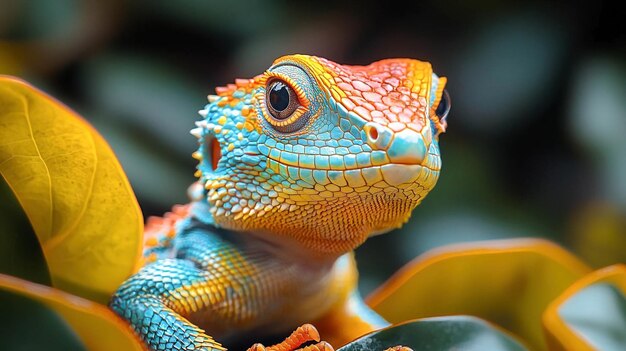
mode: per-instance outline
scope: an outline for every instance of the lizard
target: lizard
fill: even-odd
[[[333,350],[333,345],[341,345],[371,331],[390,325],[364,303],[357,290],[357,269],[352,251],[370,237],[402,226],[438,180],[441,167],[438,136],[446,130],[450,99],[445,89],[446,77],[437,77],[429,63],[412,59],[386,59],[364,66],[343,65],[316,56],[290,55],[277,58],[269,69],[251,79],[238,79],[232,84],[216,88],[217,95],[210,95],[192,133],[198,140],[196,182],[189,187],[190,203],[177,206],[163,217],[151,217],[146,224],[143,267],[120,286],[109,302],[110,307],[130,325],[150,350],[226,350],[221,341],[238,339],[244,335],[264,335],[296,330],[281,343],[269,347],[256,342],[249,351],[306,351]],[[410,350],[400,345],[393,350]]]

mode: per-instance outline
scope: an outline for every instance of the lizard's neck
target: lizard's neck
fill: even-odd
[[[279,236],[272,233],[250,232],[240,232],[239,234],[254,245],[260,247],[271,255],[285,262],[290,262],[315,269],[324,270],[330,270],[333,265],[344,253],[333,254],[318,252],[304,246],[299,242],[289,237]]]
[[[233,237],[243,245],[254,248],[286,263],[294,264],[312,269],[321,271],[330,270],[337,260],[343,255],[352,251],[347,249],[345,252],[331,253],[321,252],[313,250],[300,242],[287,236],[254,231],[238,231],[223,229],[219,229],[226,231]],[[210,210],[210,205],[205,201],[197,201],[191,203],[191,207],[190,212],[193,217],[202,223],[213,227],[220,228],[213,217]]]

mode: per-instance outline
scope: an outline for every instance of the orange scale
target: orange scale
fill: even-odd
[[[392,106],[396,104],[395,99],[388,95],[384,95],[382,98],[382,103],[386,105],[387,106]]]
[[[356,89],[363,92],[371,91],[372,89],[369,85],[364,82],[360,80],[353,80],[352,82],[352,86]]]
[[[384,114],[379,109],[375,109],[377,110],[371,111],[370,116],[371,114],[372,118],[376,119],[380,118],[384,118]]]
[[[380,102],[382,98],[383,97],[379,94],[374,92],[368,91],[367,92],[363,92],[363,94],[362,94],[365,99],[371,102]]]
[[[367,109],[367,110],[372,111],[376,110],[376,108],[371,103],[367,102],[366,102],[361,105]]]
[[[241,87],[247,85],[249,83],[249,79],[244,79],[236,78],[235,81],[235,85],[239,87]]]
[[[396,116],[393,114],[388,114],[386,116],[375,118],[374,117],[372,121],[381,125],[385,125],[389,124],[390,121],[395,121]]]
[[[405,107],[405,110],[411,113],[417,113],[419,111],[420,107],[419,105],[411,104],[410,104]]]
[[[420,106],[425,107],[427,104],[425,97],[420,97],[416,100],[419,102]]]
[[[393,122],[388,124],[388,127],[394,131],[394,132],[398,132],[406,128],[406,125],[407,124],[395,121]]]
[[[383,111],[387,110],[389,106],[385,104],[379,102],[375,102],[374,104],[376,108],[376,110]]]
[[[147,238],[144,243],[144,246],[148,248],[154,247],[158,245],[158,239],[154,237],[149,237],[151,238]]]
[[[423,126],[423,124],[420,124],[412,122],[407,124],[407,127],[415,131],[420,132],[422,130]]]
[[[357,71],[351,71],[348,73],[347,71],[346,73],[349,77],[351,79],[350,82],[354,81],[356,79],[360,79],[365,78],[365,76],[363,72]]]
[[[408,100],[411,98],[407,95],[409,95],[411,91],[410,89],[404,86],[399,86],[396,90],[401,93],[402,93],[402,96],[406,98]]]
[[[156,226],[160,226],[164,221],[162,217],[152,216],[147,219],[146,227]]]
[[[352,91],[353,89],[352,85],[351,85],[348,83],[342,81],[336,85],[343,90],[346,91]]]
[[[400,106],[396,105],[392,105],[391,107],[390,105],[390,110],[395,114],[400,114],[398,113],[402,112],[403,108]]]
[[[362,95],[363,93],[361,91],[353,89],[350,93],[350,95],[356,98],[360,99],[364,101],[363,97],[362,99]]]
[[[394,87],[392,85],[388,84],[383,84],[382,87],[383,88],[388,92],[390,92],[394,90]]]
[[[370,111],[369,111],[365,108],[362,106],[356,106],[354,110],[357,114],[367,120],[371,120]]]
[[[229,92],[229,88],[227,87],[216,87],[215,90],[218,95],[223,95]]]
[[[392,99],[395,100],[400,100],[400,97],[403,95],[397,91],[391,91],[387,96]]]
[[[343,74],[339,77],[341,77],[341,81],[346,83],[351,84],[352,82],[353,77],[348,74]]]
[[[374,89],[374,91],[378,94],[382,96],[387,94],[387,90],[386,90],[381,86]]]
[[[413,113],[405,109],[397,116],[399,116],[399,120],[404,123],[408,123],[412,121]]]
[[[357,106],[360,105],[364,104],[367,101],[360,96],[353,95],[349,97]]]
[[[376,73],[375,75],[371,76],[375,78],[378,80],[378,79],[383,80],[390,77],[391,76],[389,72],[385,71],[381,71],[380,73]]]
[[[355,110],[353,109],[357,106],[356,105],[350,98],[346,97],[344,97],[341,102],[346,109],[350,111]]]
[[[387,124],[390,122],[398,121],[398,117],[396,113],[390,111],[386,111],[385,115],[386,115],[387,120],[385,124]]]
[[[413,113],[417,112],[420,108],[420,106],[416,104],[412,103],[405,107],[405,110],[407,110]]]
[[[393,87],[397,87],[399,85],[400,81],[399,79],[395,77],[392,77],[387,79],[386,78],[385,82]]]

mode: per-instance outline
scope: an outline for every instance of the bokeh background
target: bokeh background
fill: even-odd
[[[188,133],[214,87],[256,75],[269,67],[275,58],[285,54],[302,53],[322,56],[341,63],[362,64],[389,57],[409,57],[430,61],[439,75],[448,77],[452,106],[448,132],[440,137],[444,168],[438,184],[402,230],[373,238],[357,250],[362,294],[367,294],[408,261],[428,249],[448,243],[515,237],[542,237],[561,243],[595,267],[626,261],[626,29],[618,6],[591,0],[583,4],[529,1],[519,3],[484,0],[463,1],[434,0],[402,5],[377,2],[214,1],[124,0],[0,0],[0,73],[20,76],[66,103],[90,121],[112,145],[130,179],[145,216],[162,214],[173,204],[186,202],[186,188],[193,180],[195,139]],[[49,350],[78,350],[82,348],[51,312],[7,294],[0,296],[0,350],[30,350],[42,344]],[[0,185],[0,271],[43,283],[49,283],[41,253],[27,221],[5,184]]]

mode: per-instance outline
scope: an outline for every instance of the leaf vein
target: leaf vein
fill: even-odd
[[[30,118],[30,112],[28,102],[25,96],[21,96],[20,98],[24,106],[24,115],[28,124],[29,132],[39,158],[43,164],[46,171],[46,175],[48,183],[48,194],[50,203],[49,216],[49,222],[50,228],[48,228],[48,233],[47,237],[49,238],[52,232],[54,216],[53,215],[54,206],[52,190],[52,182],[50,172],[47,164],[42,155],[40,151],[39,146],[35,138]]]

